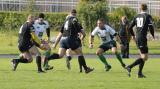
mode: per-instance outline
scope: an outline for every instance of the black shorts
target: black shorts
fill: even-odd
[[[81,43],[80,39],[75,37],[76,38],[68,37],[62,37],[60,41],[60,47],[62,48],[74,50],[82,46]]]
[[[145,40],[141,41],[143,40],[137,40],[137,47],[139,48],[140,52],[146,54],[144,53],[148,53],[148,50],[147,41],[143,41]]]
[[[112,48],[113,47],[117,47],[116,44],[116,42],[114,40],[106,43],[103,43],[98,47],[104,50],[105,51],[106,51]]]
[[[34,45],[32,44],[32,45],[25,46],[27,45],[25,45],[21,46],[23,45],[18,45],[19,51],[23,53],[24,52],[29,51],[29,49]]]

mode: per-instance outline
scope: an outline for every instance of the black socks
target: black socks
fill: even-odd
[[[86,70],[87,70],[87,66],[85,61],[84,56],[78,56],[78,60],[80,68],[81,71],[82,67]]]
[[[38,71],[42,71],[41,66],[41,56],[36,56],[36,61],[38,69]]]
[[[143,59],[142,58],[138,58],[135,62],[128,66],[130,68],[132,68],[137,65],[143,62]]]

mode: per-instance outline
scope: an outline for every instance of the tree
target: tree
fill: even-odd
[[[91,32],[94,28],[96,25],[96,23],[99,18],[103,18],[107,20],[107,10],[108,12],[107,4],[106,0],[80,0],[80,1],[77,7],[78,15],[79,18],[82,23],[83,26],[86,30]]]

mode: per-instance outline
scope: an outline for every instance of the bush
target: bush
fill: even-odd
[[[88,31],[92,31],[96,25],[97,20],[100,18],[105,18],[106,20],[107,16],[106,17],[107,13],[106,15],[107,11],[107,7],[106,9],[107,5],[106,0],[80,0],[80,1],[77,7],[78,12],[78,16],[83,25],[84,28]]]
[[[15,30],[19,29],[22,24],[26,21],[26,16],[27,18],[28,13],[23,13],[25,12],[20,13],[14,12],[8,13],[10,12],[0,12],[0,25],[1,29],[5,29],[6,31],[12,29],[10,30]],[[46,14],[46,18],[49,22],[51,26],[51,29],[55,29],[58,30],[64,21],[66,16],[67,16],[67,13],[44,13]],[[38,16],[38,13],[35,13],[35,16]]]
[[[113,26],[115,29],[116,30],[120,29],[119,28],[119,23],[122,16],[126,16],[130,22],[132,19],[133,19],[136,14],[136,13],[133,9],[126,7],[120,7],[116,9],[113,11],[114,12],[108,14],[109,24]]]

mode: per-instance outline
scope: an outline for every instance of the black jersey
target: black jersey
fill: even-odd
[[[152,19],[151,15],[150,15],[145,12],[143,12],[141,13],[136,16],[135,17],[132,22],[129,28],[131,32],[131,35],[134,36],[134,34],[132,29],[135,25],[137,29],[136,34],[137,39],[138,39],[142,41],[144,40],[145,42],[147,39],[147,34],[149,26],[152,26]],[[154,29],[149,29],[152,30]]]
[[[65,23],[63,24],[61,30],[60,31],[63,35],[65,37],[78,37],[78,33],[81,32],[82,27],[79,23],[77,18],[72,16],[72,17],[66,19]]]
[[[33,32],[34,30],[33,24],[32,24],[28,22],[26,22],[26,23],[22,25],[19,31],[19,39],[18,40],[19,46],[29,47],[29,46],[33,45],[31,34],[32,30]]]

